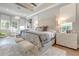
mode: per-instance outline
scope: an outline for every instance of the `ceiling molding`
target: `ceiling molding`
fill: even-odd
[[[26,17],[29,18],[38,14],[48,10],[55,7],[59,6],[63,6],[68,4],[58,3],[53,5],[52,5],[46,8],[39,11],[35,12],[32,14]]]
[[[60,5],[61,4],[57,4],[50,6],[46,8],[36,12],[26,17],[28,18],[36,15],[47,10],[56,6]]]

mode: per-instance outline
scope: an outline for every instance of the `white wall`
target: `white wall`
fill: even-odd
[[[75,29],[77,33],[77,37],[78,43],[77,41],[78,47],[79,49],[79,4],[77,4],[76,13],[76,21],[74,27],[75,25]]]
[[[60,9],[60,15],[58,16],[66,18],[66,21],[69,22],[74,22],[75,21],[76,11],[76,5],[74,4],[69,4],[61,8]]]
[[[59,12],[59,8],[51,8],[51,9],[46,11],[39,14],[38,15],[39,17],[38,26],[42,26],[46,25],[49,26],[49,29],[54,30],[56,26],[56,17]]]

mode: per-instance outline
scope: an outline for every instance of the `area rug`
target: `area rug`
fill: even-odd
[[[66,56],[66,51],[60,49],[55,47],[50,47],[46,52],[41,55],[42,56]]]

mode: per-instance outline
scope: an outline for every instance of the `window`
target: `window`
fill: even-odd
[[[61,24],[61,32],[65,32],[73,30],[72,29],[72,23],[70,21],[69,23],[65,23]]]
[[[4,30],[9,28],[9,22],[6,20],[2,20],[2,18],[0,23],[1,27],[0,25],[1,29],[5,29]]]
[[[3,30],[8,29],[10,24],[10,17],[5,15],[0,15],[0,29]]]
[[[0,30],[9,30],[11,32],[19,32],[21,28],[22,29],[23,27],[23,29],[27,26],[25,25],[26,23],[26,19],[25,18],[15,19],[15,17],[2,14],[0,14]]]

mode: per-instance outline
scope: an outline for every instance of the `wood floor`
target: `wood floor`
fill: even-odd
[[[66,51],[66,55],[69,56],[79,56],[79,49],[77,49],[77,50],[65,47],[58,45],[56,45],[52,46],[60,49]]]

